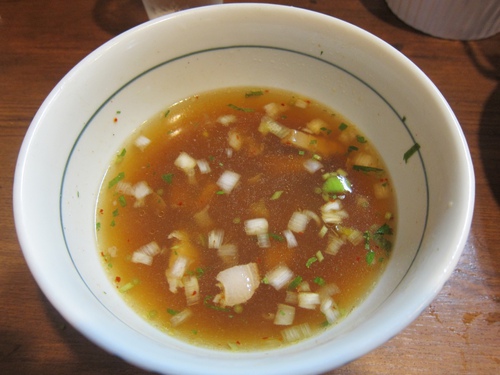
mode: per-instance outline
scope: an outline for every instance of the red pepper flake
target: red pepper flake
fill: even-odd
[[[359,257],[360,256],[356,257],[356,261],[358,261],[358,262],[362,259]]]
[[[178,206],[182,206],[183,204],[183,202],[181,201],[177,203]]]
[[[192,296],[195,296],[197,293],[197,291],[193,291]]]
[[[117,123],[118,122],[118,118],[116,116],[113,120],[114,123]]]
[[[237,345],[241,345],[240,341],[239,340],[237,341],[236,342]]]
[[[117,276],[115,278],[115,282],[118,283],[121,281],[121,277]]]
[[[99,212],[101,215],[104,214],[104,210],[101,208],[99,211]]]

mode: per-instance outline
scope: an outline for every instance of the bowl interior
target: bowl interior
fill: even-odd
[[[329,17],[298,9],[277,6],[246,4],[199,8],[152,21],[122,35],[94,52],[67,75],[47,99],[35,118],[23,146],[16,174],[16,222],[22,247],[33,274],[48,297],[70,322],[98,344],[137,365],[156,371],[229,374],[254,372],[259,369],[266,373],[303,373],[324,371],[341,365],[367,352],[391,337],[412,321],[437,293],[455,265],[465,242],[472,212],[473,178],[469,154],[457,121],[443,98],[425,75],[400,54],[382,41],[355,27]],[[389,169],[397,192],[398,232],[391,260],[382,278],[365,302],[338,325],[323,334],[288,348],[260,353],[225,353],[196,348],[167,336],[144,321],[126,306],[103,271],[96,249],[94,215],[100,184],[109,163],[129,135],[155,113],[184,98],[212,89],[232,86],[275,87],[290,90],[319,101],[339,112],[359,127],[377,147]],[[406,162],[402,156],[417,141],[422,148]],[[276,364],[276,357],[288,358],[285,366]],[[322,346],[332,355],[315,355]],[[176,350],[175,357],[165,361],[165,354]],[[39,188],[48,199],[39,201]],[[193,353],[200,359],[195,363],[189,358]]]

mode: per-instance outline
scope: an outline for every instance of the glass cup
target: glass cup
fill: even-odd
[[[144,6],[146,11],[149,18],[150,19],[156,18],[163,15],[172,13],[181,10],[207,5],[221,4],[224,0],[142,0]]]

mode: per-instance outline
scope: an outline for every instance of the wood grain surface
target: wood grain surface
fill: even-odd
[[[425,72],[441,91],[455,113],[463,129],[471,151],[476,175],[476,208],[470,236],[458,265],[451,277],[437,297],[409,327],[378,349],[330,374],[500,374],[500,43],[500,35],[478,41],[462,42],[433,38],[406,26],[391,13],[383,0],[291,0],[273,2],[314,10],[345,20],[378,36],[399,50]],[[15,232],[12,208],[12,186],[17,154],[26,131],[39,106],[55,85],[74,65],[104,42],[147,19],[140,0],[0,0],[0,374],[143,374],[147,373],[103,351],[66,323],[41,292],[27,268]]]

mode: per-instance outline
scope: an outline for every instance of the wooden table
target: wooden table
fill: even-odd
[[[309,9],[334,16],[359,26],[387,41],[416,63],[435,83],[449,102],[462,126],[470,147],[475,168],[477,187],[475,216],[467,245],[456,269],[436,299],[407,329],[378,349],[330,374],[500,374],[500,58],[500,35],[480,41],[464,42],[436,39],[415,31],[398,20],[389,10],[383,0],[289,0],[275,2]],[[0,0],[0,310],[0,374],[100,374],[105,373],[140,374],[144,372],[101,350],[68,325],[39,290],[24,261],[15,233],[12,211],[12,183],[17,155],[24,135],[37,109],[53,87],[76,63],[93,50],[119,33],[146,20],[146,15],[139,0],[20,0],[16,1]]]

